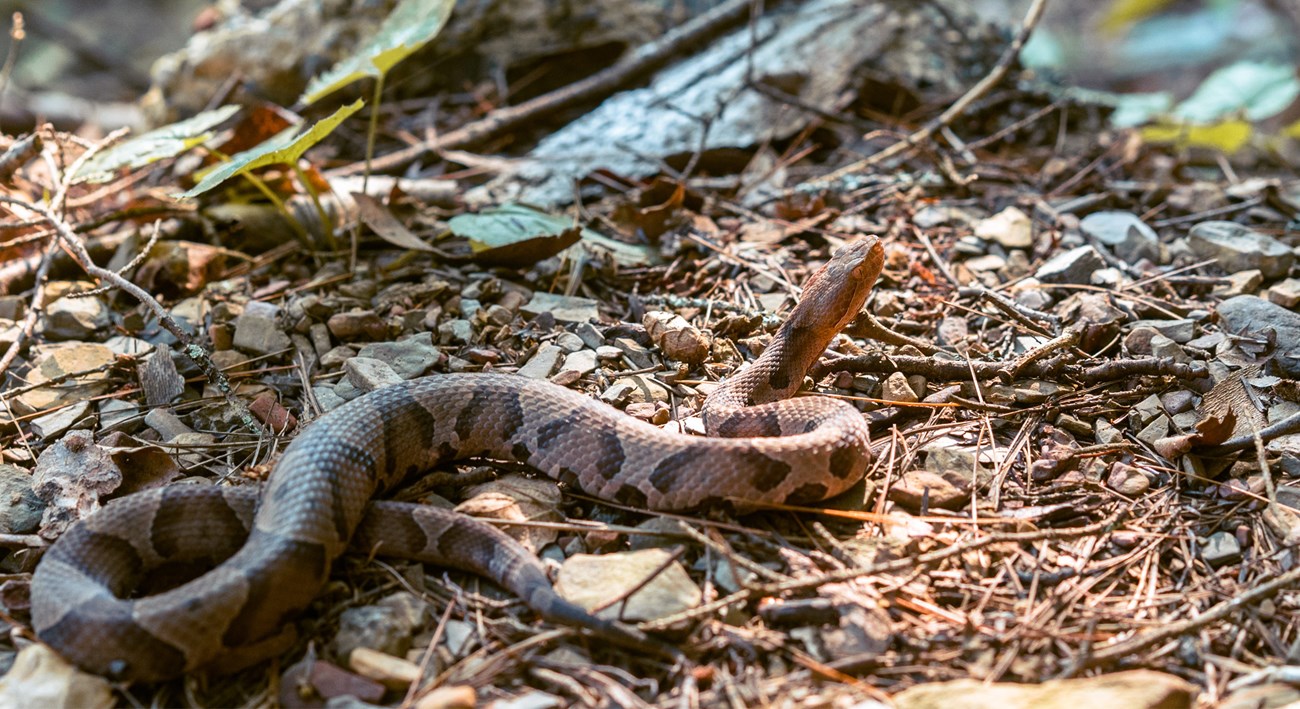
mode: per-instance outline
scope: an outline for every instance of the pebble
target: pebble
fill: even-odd
[[[565,357],[561,369],[562,372],[574,372],[581,376],[591,373],[597,368],[597,353],[588,349],[584,349],[569,353]]]
[[[1285,308],[1293,309],[1300,304],[1300,279],[1294,278],[1289,278],[1275,284],[1267,290],[1266,296],[1270,302]]]
[[[627,377],[621,377],[614,382],[614,387],[624,382],[631,387],[623,399],[629,403],[643,403],[649,401],[667,403],[670,399],[670,393],[666,386],[652,377],[644,375],[634,375]]]
[[[965,266],[973,272],[979,273],[986,272],[995,272],[1005,267],[1007,262],[1004,258],[995,254],[985,254],[967,260],[962,262]]]
[[[26,300],[20,296],[16,295],[0,295],[0,319],[14,321],[23,318],[26,312]]]
[[[1150,355],[1152,339],[1161,334],[1154,328],[1141,326],[1132,328],[1124,337],[1123,342],[1124,351],[1130,355]]]
[[[623,355],[623,351],[617,347],[606,345],[601,345],[595,348],[595,352],[598,359],[604,361],[614,361],[621,360]]]
[[[98,335],[111,325],[111,313],[106,303],[96,295],[82,298],[61,297],[46,306],[39,320],[41,333],[47,340],[87,340],[98,339]]]
[[[1173,320],[1141,320],[1135,321],[1128,326],[1135,329],[1142,328],[1152,329],[1177,343],[1184,344],[1191,341],[1196,336],[1196,321],[1189,319],[1175,319]]]
[[[680,520],[664,517],[651,517],[635,527],[649,534],[629,534],[629,548],[634,551],[645,549],[668,547],[684,539],[683,524]]]
[[[583,342],[588,348],[597,349],[604,344],[604,337],[591,323],[583,321],[574,325],[573,331]]]
[[[943,317],[940,322],[937,329],[937,336],[940,344],[948,346],[964,346],[969,335],[968,323],[965,317]]]
[[[1108,421],[1099,418],[1095,420],[1093,425],[1094,437],[1098,444],[1109,444],[1123,441],[1123,432]]]
[[[1023,211],[1015,207],[1008,207],[997,214],[976,223],[973,230],[975,236],[995,242],[1008,249],[1027,249],[1033,246],[1032,220]]]
[[[1106,266],[1099,253],[1091,246],[1081,246],[1054,256],[1040,266],[1033,276],[1043,283],[1058,284],[1062,283],[1081,284],[1090,284],[1092,273]]]
[[[1272,329],[1276,334],[1277,350],[1274,360],[1284,374],[1293,377],[1300,376],[1300,314],[1256,296],[1240,295],[1229,299],[1219,304],[1217,311],[1224,329],[1233,334],[1264,338],[1268,336],[1266,331]]]
[[[321,356],[319,362],[320,366],[328,370],[332,370],[342,366],[348,360],[358,355],[356,349],[346,345],[340,345],[331,349]]]
[[[645,314],[642,322],[652,340],[668,358],[694,365],[702,363],[709,353],[710,341],[706,336],[680,316],[675,314],[661,311],[652,311]]]
[[[1168,436],[1170,423],[1168,416],[1162,413],[1145,426],[1136,436],[1139,440],[1149,445],[1154,446],[1156,442]]]
[[[171,441],[181,435],[195,433],[192,429],[179,419],[169,408],[155,408],[148,411],[144,418],[144,423],[151,429],[158,433],[162,441]]]
[[[919,402],[919,398],[910,383],[906,375],[901,372],[894,372],[886,378],[882,385],[881,398],[894,402],[907,403]]]
[[[442,323],[438,327],[439,342],[443,344],[468,344],[473,336],[473,329],[470,321],[462,319],[453,319]]]
[[[1089,214],[1080,221],[1079,227],[1082,232],[1106,246],[1119,258],[1130,264],[1135,264],[1144,258],[1154,263],[1159,262],[1160,249],[1157,234],[1134,213],[1122,211],[1103,211]]]
[[[1160,395],[1162,406],[1167,413],[1171,415],[1180,414],[1189,411],[1195,406],[1197,397],[1193,392],[1185,390],[1175,390],[1170,392]]]
[[[39,527],[42,513],[47,505],[33,492],[31,475],[21,468],[10,464],[0,464],[0,532],[8,534],[27,534],[35,532]]]
[[[91,403],[87,399],[60,408],[52,412],[35,418],[30,421],[31,432],[45,441],[49,441],[65,433],[89,414]]]
[[[375,359],[388,364],[404,381],[420,377],[432,371],[442,357],[441,351],[433,344],[432,333],[422,332],[401,337],[397,341],[372,343],[362,346],[356,356]]]
[[[1148,670],[1132,670],[1099,675],[1094,677],[1054,680],[1033,684],[1002,682],[988,682],[983,679],[962,679],[919,684],[893,695],[892,700],[897,709],[929,709],[944,708],[977,709],[1004,709],[1010,707],[1039,707],[1057,709],[1064,707],[1123,707],[1127,709],[1190,709],[1195,706],[1199,688],[1175,675]]]
[[[556,593],[588,611],[605,604],[612,598],[621,597],[636,589],[624,602],[617,603],[600,611],[597,617],[635,622],[653,620],[691,609],[702,601],[703,594],[679,562],[672,560],[672,553],[665,549],[653,549],[597,555],[577,554],[567,559],[561,567],[555,585]]]
[[[506,307],[499,304],[491,304],[486,310],[484,316],[485,320],[490,324],[498,326],[504,326],[514,321],[515,313]]]
[[[351,670],[362,676],[376,681],[391,689],[404,690],[419,677],[420,669],[418,665],[406,659],[364,647],[356,647],[348,657],[348,665]]]
[[[583,349],[585,344],[582,338],[575,334],[570,332],[562,332],[555,338],[554,343],[568,353],[573,353]]]
[[[344,341],[352,341],[362,339],[367,339],[375,341],[384,341],[388,335],[388,326],[373,310],[361,310],[342,313],[337,313],[329,317],[326,324],[330,332],[338,339]]]
[[[592,299],[540,292],[535,292],[530,300],[521,307],[521,312],[534,317],[543,313],[549,313],[559,322],[578,323],[587,322],[599,318],[598,302]]]
[[[404,590],[381,599],[377,604],[350,608],[344,611],[339,618],[339,629],[332,644],[337,657],[350,658],[356,648],[365,648],[397,657],[404,657],[411,644],[413,634],[425,621],[429,605],[417,596]]]
[[[317,322],[310,325],[309,330],[309,335],[313,348],[318,356],[322,356],[331,349],[331,339],[328,326],[324,323]]]
[[[1150,343],[1152,356],[1159,358],[1169,358],[1176,362],[1185,363],[1190,362],[1191,358],[1183,348],[1173,340],[1162,335],[1158,335],[1153,336]]]
[[[1202,259],[1215,259],[1219,268],[1228,273],[1257,268],[1265,279],[1273,279],[1285,276],[1293,265],[1295,256],[1289,247],[1276,239],[1234,222],[1222,221],[1209,221],[1199,223],[1192,227],[1187,238],[1188,248]]]
[[[137,430],[143,423],[142,408],[130,401],[110,398],[101,400],[98,404],[99,422],[99,432],[104,433],[116,431],[131,433]]]
[[[537,351],[524,365],[520,367],[517,373],[521,376],[534,379],[547,379],[555,369],[564,355],[564,350],[558,346],[550,343],[544,343]]]
[[[621,350],[633,367],[637,369],[647,369],[654,366],[654,361],[650,353],[647,349],[631,338],[620,337],[613,340],[613,345]]]
[[[1214,568],[1237,562],[1241,560],[1242,549],[1235,535],[1225,531],[1221,531],[1210,535],[1200,550],[1200,554],[1205,562]]]
[[[956,509],[962,506],[970,498],[970,493],[961,489],[941,475],[929,470],[911,470],[902,474],[889,491],[888,498],[908,510],[918,512],[925,508]]]
[[[1116,463],[1112,467],[1107,479],[1107,485],[1112,489],[1128,497],[1136,497],[1145,493],[1150,487],[1150,478],[1138,468],[1124,463]]]
[[[347,402],[344,398],[337,394],[334,387],[323,385],[317,385],[312,387],[312,392],[322,411],[327,412],[336,408]]]
[[[272,304],[256,301],[250,301],[246,305],[243,313],[236,319],[233,343],[236,348],[259,355],[265,355],[289,349],[291,345],[290,337],[277,325],[278,308]]]
[[[402,382],[403,378],[388,364],[377,359],[357,356],[344,362],[343,369],[347,382],[362,392],[370,392],[394,384]]]

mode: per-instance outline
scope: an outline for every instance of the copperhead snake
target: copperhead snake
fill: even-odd
[[[32,626],[41,640],[85,670],[123,681],[160,681],[231,657],[256,660],[286,649],[285,618],[307,606],[326,582],[332,562],[349,547],[481,573],[515,593],[545,618],[586,628],[623,644],[651,642],[634,629],[594,617],[556,596],[538,559],[497,528],[461,514],[409,504],[370,500],[413,474],[456,459],[476,457],[517,461],[600,498],[654,510],[683,510],[723,503],[812,502],[841,493],[862,477],[869,461],[868,430],[862,415],[846,402],[819,396],[791,398],[833,337],[857,315],[883,265],[883,248],[875,236],[845,246],[806,282],[801,301],[754,364],[723,381],[701,407],[709,438],[668,432],[554,383],[495,373],[434,375],[385,388],[355,399],[320,417],[287,447],[260,495],[256,489],[207,486],[171,486],[125,496],[73,526],[48,550],[31,580]],[[130,594],[152,570],[165,563],[216,563],[211,570],[171,590],[134,599]]]

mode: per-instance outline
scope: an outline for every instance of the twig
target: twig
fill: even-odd
[[[578,103],[599,97],[626,83],[634,77],[661,65],[684,50],[701,44],[708,37],[745,19],[751,0],[729,0],[723,4],[667,33],[657,41],[643,46],[614,65],[580,81],[514,106],[496,109],[483,118],[453,131],[373,160],[370,165],[372,173],[394,170],[431,152],[462,147],[489,139],[528,122]],[[357,174],[365,170],[365,163],[356,163],[330,171],[329,176]]]
[[[43,133],[51,128],[47,125],[12,144],[0,158],[0,183],[7,183],[14,173],[43,150]]]
[[[866,158],[813,181],[813,185],[824,186],[844,177],[863,171],[882,161],[893,157],[930,139],[940,129],[948,125],[965,111],[972,103],[985,94],[1004,78],[1041,17],[1047,0],[1033,0],[1017,35],[1004,51],[990,72],[939,116],[902,140]]]
[[[1207,456],[1216,456],[1223,455],[1244,449],[1254,444],[1257,435],[1262,441],[1268,441],[1283,435],[1300,432],[1300,413],[1296,413],[1258,431],[1234,437],[1216,446],[1196,451],[1197,454]]]
[[[40,311],[44,305],[44,285],[50,266],[53,261],[53,254],[57,251],[55,242],[51,242],[45,251],[36,272],[34,292],[22,325],[15,340],[0,358],[0,383],[3,382],[4,375],[22,347],[26,339],[30,336]]]

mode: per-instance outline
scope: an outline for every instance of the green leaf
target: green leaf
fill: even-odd
[[[298,127],[289,128],[255,147],[237,154],[205,175],[195,187],[176,197],[180,198],[192,198],[212,189],[231,177],[268,165],[279,164],[294,165],[308,149],[330,134],[340,123],[358,111],[365,103],[360,99],[349,105],[342,107],[330,116],[320,121],[304,132],[300,132]]]
[[[232,105],[201,113],[185,120],[162,127],[119,143],[106,150],[95,155],[81,165],[74,178],[74,183],[91,182],[106,182],[114,178],[118,170],[139,168],[157,161],[175,156],[209,140],[213,134],[211,129],[223,122],[240,109]]]
[[[1173,112],[1176,117],[1195,123],[1212,123],[1242,115],[1249,121],[1257,122],[1275,115],[1288,107],[1300,94],[1300,84],[1294,66],[1243,61],[1217,70],[1205,79],[1191,96],[1180,104]]]
[[[1217,149],[1227,154],[1235,153],[1247,144],[1254,132],[1252,125],[1245,120],[1228,120],[1208,125],[1167,124],[1146,126],[1139,130],[1145,140],[1155,143],[1173,144],[1181,148],[1196,147]]]
[[[586,247],[592,245],[610,251],[615,261],[628,266],[645,265],[656,261],[656,253],[648,247],[623,243],[577,225],[570,219],[548,214],[523,205],[508,203],[473,214],[460,215],[449,220],[449,227],[453,234],[469,240],[474,260],[483,263],[507,266],[527,266],[560,252],[581,240]]]
[[[309,83],[299,101],[306,104],[312,104],[329,94],[363,78],[378,78],[386,74],[391,68],[438,35],[446,23],[455,5],[455,0],[402,0],[386,19],[375,35],[351,56],[338,63],[323,75],[315,78]]]

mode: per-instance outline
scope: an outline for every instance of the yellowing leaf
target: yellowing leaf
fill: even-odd
[[[163,159],[175,156],[207,141],[213,134],[211,129],[223,122],[239,110],[239,106],[225,106],[201,113],[183,121],[167,125],[120,143],[93,156],[80,167],[74,179],[74,183],[91,182],[105,182],[115,178],[117,170],[138,168]]]
[[[268,165],[279,164],[294,165],[307,150],[332,132],[341,122],[355,113],[365,104],[361,99],[342,107],[330,116],[318,122],[306,131],[299,131],[297,127],[288,129],[251,149],[238,153],[203,177],[195,187],[176,197],[180,198],[192,198],[212,189],[231,177]]]
[[[299,101],[310,105],[327,95],[363,78],[378,78],[386,74],[388,70],[438,35],[446,23],[455,5],[455,0],[402,0],[386,19],[374,36],[352,55],[309,83]]]
[[[1171,144],[1181,148],[1193,147],[1212,148],[1231,155],[1241,148],[1250,140],[1254,129],[1248,121],[1238,119],[1225,121],[1208,125],[1177,125],[1167,124],[1146,126],[1140,129],[1140,133],[1145,140],[1154,143]]]

